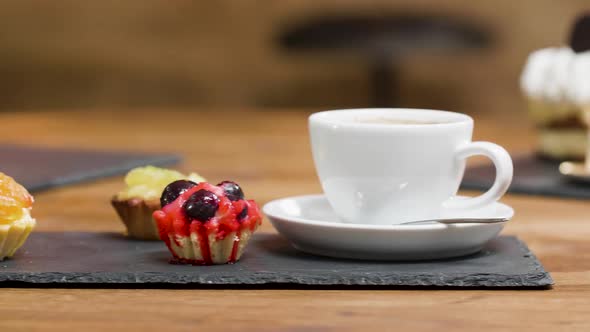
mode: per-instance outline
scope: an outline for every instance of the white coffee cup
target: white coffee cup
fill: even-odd
[[[500,146],[487,142],[472,142],[473,119],[465,114],[434,110],[414,109],[352,109],[320,112],[309,116],[309,126],[313,156],[318,176],[325,194],[335,212],[344,222],[368,224],[395,224],[409,221],[435,218],[448,209],[466,209],[480,207],[497,201],[507,190],[512,179],[513,167],[510,155]],[[496,169],[496,179],[491,188],[482,195],[467,199],[454,199],[463,176],[467,157],[482,154],[492,160]]]

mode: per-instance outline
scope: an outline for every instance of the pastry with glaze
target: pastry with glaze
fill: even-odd
[[[25,188],[19,184],[12,178],[0,172],[0,261],[12,257],[15,253],[25,242],[36,224],[36,220],[32,218],[30,213],[34,200]]]
[[[169,184],[162,193],[161,200],[162,209],[157,211],[153,214],[158,226],[160,237],[166,244],[173,257],[172,262],[185,264],[204,265],[235,263],[240,259],[252,235],[260,225],[262,220],[258,205],[252,200],[246,200],[242,190],[238,184],[230,181],[225,181],[215,185],[203,182],[198,184],[190,181],[180,180]]]

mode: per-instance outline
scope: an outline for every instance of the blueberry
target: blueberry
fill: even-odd
[[[242,190],[238,184],[232,181],[224,181],[216,185],[223,189],[228,199],[232,201],[237,201],[241,199],[244,199],[244,194]]]
[[[216,213],[218,209],[219,205],[219,199],[214,193],[204,189],[201,189],[191,195],[188,199],[183,205],[183,209],[187,217],[191,219],[197,220],[201,222],[205,222],[212,218]]]
[[[163,207],[169,204],[175,200],[183,193],[187,190],[197,185],[196,183],[191,181],[185,180],[177,180],[167,185],[163,191],[160,200],[162,208]]]
[[[243,209],[237,216],[237,220],[240,221],[244,219],[248,214],[248,207],[246,204]]]

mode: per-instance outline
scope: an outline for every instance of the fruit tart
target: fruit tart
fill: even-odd
[[[192,173],[187,176],[177,171],[149,166],[132,169],[125,177],[126,188],[111,199],[112,204],[120,218],[127,228],[127,235],[132,238],[147,240],[159,240],[158,231],[155,222],[152,217],[153,212],[161,208],[159,199],[162,191],[168,183],[182,179],[187,179],[197,183],[205,180],[197,174]]]
[[[259,208],[254,200],[246,200],[242,190],[238,184],[230,181],[224,181],[215,186],[205,182],[197,183],[185,180],[179,180],[169,184],[162,193],[161,200],[162,210],[155,211],[153,215],[157,222],[160,237],[166,244],[173,256],[173,263],[204,265],[234,263],[240,259],[249,240],[254,231],[258,228],[262,220]]]
[[[0,172],[0,261],[13,256],[17,249],[23,245],[32,230],[36,224],[35,219],[32,218],[30,212],[34,200],[27,190],[19,184],[12,178]]]

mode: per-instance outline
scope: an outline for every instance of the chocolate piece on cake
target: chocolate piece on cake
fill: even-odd
[[[590,51],[590,12],[588,12],[578,17],[573,27],[570,38],[570,46],[574,52],[579,53],[587,51]]]

